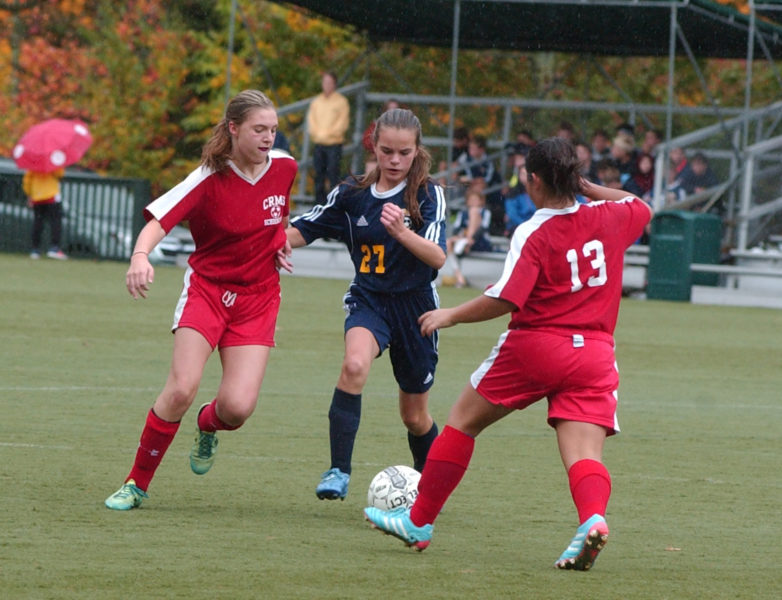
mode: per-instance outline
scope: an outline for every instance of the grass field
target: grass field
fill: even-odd
[[[574,534],[577,520],[543,404],[503,420],[481,435],[470,469],[438,520],[432,545],[421,555],[370,529],[360,516],[371,476],[388,464],[409,464],[406,436],[396,411],[396,389],[385,356],[376,362],[364,395],[364,411],[356,447],[351,492],[345,502],[317,501],[313,488],[328,463],[327,409],[341,360],[341,299],[346,282],[285,277],[277,341],[256,413],[240,431],[222,434],[216,467],[202,478],[191,474],[187,461],[196,411],[188,412],[141,509],[122,514],[105,509],[102,501],[121,484],[129,469],[145,415],[166,377],[173,339],[168,330],[183,271],[160,266],[150,299],[134,302],[124,289],[125,265],[107,262],[30,260],[22,256],[0,255],[0,598],[223,598],[579,598],[583,599],[778,598],[782,595],[781,545],[782,367],[782,311],[625,300],[617,330],[622,434],[608,441],[605,459],[613,475],[614,491],[607,515],[612,537],[592,572],[559,572],[551,566]],[[485,357],[506,321],[450,328],[442,333],[440,363],[431,398],[432,413],[441,425],[472,369]],[[210,363],[195,405],[210,400],[221,374],[216,356]],[[474,290],[443,289],[440,298],[447,307],[476,295]]]

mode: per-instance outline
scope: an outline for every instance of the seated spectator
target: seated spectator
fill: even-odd
[[[670,166],[668,174],[668,183],[672,184],[675,180],[679,178],[682,172],[687,167],[687,159],[683,149],[680,147],[673,147],[669,153],[669,164]]]
[[[674,195],[674,199],[682,200],[685,196],[694,194],[700,192],[717,185],[719,181],[715,173],[711,170],[706,157],[703,153],[698,152],[692,158],[687,166],[682,171],[669,190]]]
[[[621,180],[623,185],[635,175],[636,163],[634,158],[635,148],[635,143],[633,138],[625,134],[619,134],[614,139],[611,146],[611,155],[620,173]]]
[[[576,131],[574,125],[568,121],[564,120],[559,123],[555,136],[574,142],[576,137]]]
[[[534,204],[526,190],[525,184],[527,179],[527,174],[525,166],[526,156],[522,156],[522,160],[519,169],[516,184],[510,188],[504,202],[505,208],[505,236],[511,237],[516,228],[522,223],[526,221],[535,213],[536,209]]]
[[[656,157],[657,151],[657,146],[662,142],[663,136],[662,132],[656,129],[650,129],[645,131],[640,150],[640,153],[644,153],[649,155],[653,158]]]
[[[602,129],[597,129],[592,133],[591,145],[593,160],[595,164],[606,158],[610,158],[610,139],[606,131]]]
[[[525,184],[524,180],[521,176],[521,171],[526,163],[526,156],[528,149],[525,145],[517,143],[515,144],[510,144],[507,150],[510,154],[509,158],[511,162],[510,167],[510,173],[508,179],[504,183],[502,190],[502,195],[506,198],[517,195],[525,191]]]
[[[492,215],[490,231],[492,235],[502,235],[505,229],[504,220],[504,203],[500,187],[502,180],[500,175],[487,153],[487,141],[484,136],[476,135],[470,141],[468,147],[469,160],[461,173],[460,180],[463,184],[470,186],[477,185],[484,191],[487,206]]]
[[[488,234],[491,218],[491,214],[486,205],[485,197],[477,187],[472,187],[467,190],[465,198],[465,208],[457,214],[453,227],[453,235],[446,240],[448,262],[451,266],[456,287],[464,287],[467,283],[461,271],[458,259],[473,251],[485,252],[493,250],[492,244]]]
[[[593,162],[592,154],[590,145],[584,142],[577,142],[575,145],[576,153],[581,164],[580,169],[581,176],[589,180],[589,181],[597,183],[598,179],[595,162]]]
[[[526,148],[526,152],[531,148],[536,145],[536,141],[531,131],[525,129],[519,131],[516,135],[516,141],[517,145],[523,148]]]
[[[632,191],[634,194],[648,203],[650,203],[654,185],[654,159],[650,154],[641,152],[638,157],[636,172],[633,178],[634,185],[632,187],[626,187],[627,191]]]

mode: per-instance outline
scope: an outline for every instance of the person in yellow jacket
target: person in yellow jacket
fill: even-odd
[[[25,172],[22,183],[23,190],[28,198],[28,204],[32,207],[34,215],[32,234],[32,248],[30,258],[39,259],[41,255],[41,245],[44,225],[48,220],[50,232],[50,245],[47,253],[48,257],[60,260],[67,259],[67,255],[60,249],[60,244],[62,228],[62,209],[60,193],[60,180],[64,174],[64,169],[61,168],[49,173],[30,171]]]
[[[333,72],[325,72],[322,76],[322,92],[314,98],[310,105],[307,116],[308,135],[314,144],[313,155],[313,162],[315,193],[315,204],[326,204],[326,178],[331,189],[338,185],[340,178],[340,166],[342,155],[342,148],[349,125],[350,110],[348,100],[337,91],[337,78]]]

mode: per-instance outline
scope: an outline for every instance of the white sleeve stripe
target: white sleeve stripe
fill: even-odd
[[[547,221],[556,215],[550,215],[535,213],[532,218],[517,227],[510,241],[510,247],[505,260],[502,274],[499,280],[485,291],[484,294],[491,297],[499,298],[504,287],[507,283],[521,254],[523,248],[527,241],[532,235],[536,231]]]
[[[190,173],[187,178],[172,188],[167,192],[149,204],[146,208],[158,221],[169,212],[184,198],[208,178],[214,172],[206,167],[201,166]]]
[[[443,187],[434,184],[436,208],[436,220],[431,223],[427,228],[424,235],[425,239],[437,243],[439,239],[442,228],[445,222],[446,206]]]
[[[308,211],[301,215],[294,218],[292,222],[294,222],[298,220],[315,221],[321,216],[326,209],[331,207],[335,204],[338,193],[338,185],[328,194],[326,203],[322,205],[315,205]]]

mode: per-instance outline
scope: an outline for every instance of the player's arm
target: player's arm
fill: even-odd
[[[391,236],[424,263],[433,268],[439,270],[444,265],[446,258],[445,253],[439,245],[422,237],[405,226],[404,219],[404,213],[400,207],[392,203],[386,203],[383,207],[380,220]]]
[[[506,314],[512,311],[516,308],[514,304],[502,299],[482,295],[456,307],[450,308],[442,308],[427,312],[421,315],[418,320],[422,335],[428,336],[438,329],[452,326],[461,323],[470,323],[490,320]]]
[[[126,274],[126,286],[129,292],[134,299],[139,297],[146,298],[146,293],[154,279],[154,269],[149,260],[149,254],[161,241],[165,237],[166,233],[158,220],[153,218],[145,226],[139,234],[130,259],[130,266]]]
[[[619,201],[633,195],[625,190],[605,187],[594,183],[586,179],[582,178],[581,183],[581,193],[592,200],[598,200]],[[644,203],[653,214],[653,209],[648,203]]]

